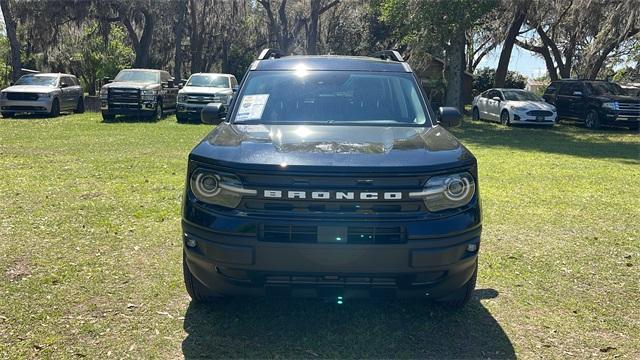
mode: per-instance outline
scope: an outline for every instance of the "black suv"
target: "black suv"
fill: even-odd
[[[120,71],[113,81],[106,79],[107,84],[102,87],[100,93],[102,115],[104,120],[113,120],[116,115],[129,115],[138,116],[160,120],[164,115],[165,111],[170,109],[175,110],[178,91],[173,79],[167,71],[148,69],[125,69]]]
[[[558,118],[565,118],[583,121],[588,128],[597,129],[604,125],[624,126],[637,131],[640,121],[640,97],[629,96],[619,85],[611,82],[598,80],[561,80],[552,82],[544,93],[544,99],[555,106],[558,112]]]
[[[468,301],[475,287],[481,231],[481,214],[476,158],[442,126],[457,126],[461,114],[454,108],[441,108],[435,116],[412,70],[395,51],[383,51],[372,57],[312,56],[281,56],[278,51],[267,49],[253,62],[227,112],[223,103],[210,103],[202,111],[203,122],[219,125],[190,152],[183,204],[184,280],[188,292],[194,301],[204,301],[227,295],[271,295],[327,297],[339,301],[351,297],[417,297],[440,300],[451,306],[460,307]]]

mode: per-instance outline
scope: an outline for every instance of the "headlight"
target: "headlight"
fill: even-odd
[[[108,89],[106,88],[101,88],[100,93],[101,96],[105,96],[108,95]]]
[[[186,102],[187,100],[187,95],[185,94],[179,94],[177,98],[177,101],[182,102]]]
[[[525,107],[513,107],[512,109],[515,111],[523,112],[529,110]]]
[[[606,102],[602,104],[602,107],[612,110],[619,110],[619,106],[618,102]]]
[[[52,95],[49,93],[38,93],[38,97],[41,98],[48,98]]]
[[[214,172],[202,169],[196,169],[192,174],[190,180],[190,186],[192,191],[197,199],[205,203],[222,206],[230,208],[236,208],[241,202],[243,196],[256,196],[257,190],[244,189],[239,179],[235,175]]]
[[[475,194],[475,181],[470,173],[463,173],[440,176],[436,176],[429,178],[425,185],[423,191],[411,193],[408,195],[413,198],[422,198],[428,210],[433,212],[461,207],[469,203]]]

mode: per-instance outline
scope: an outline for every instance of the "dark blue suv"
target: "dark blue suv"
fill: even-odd
[[[481,231],[481,214],[476,159],[444,126],[458,126],[462,115],[454,108],[440,108],[437,115],[430,107],[414,73],[397,52],[384,51],[370,57],[318,56],[282,56],[278,51],[266,49],[251,66],[228,110],[223,104],[211,103],[201,112],[204,122],[220,124],[190,152],[183,207],[184,279],[188,293],[196,302],[234,295],[265,295],[325,297],[343,300],[352,297],[418,297],[442,301],[453,307],[461,307],[469,300],[475,286]]]

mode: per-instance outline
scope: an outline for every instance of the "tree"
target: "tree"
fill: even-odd
[[[486,67],[476,71],[474,74],[473,87],[474,91],[479,93],[494,87],[496,74],[496,70]],[[526,82],[526,77],[519,73],[512,71],[508,71],[506,76],[504,85],[501,87],[508,88],[524,89]]]
[[[20,55],[21,47],[17,37],[16,20],[14,19],[13,10],[14,3],[10,0],[0,0],[0,8],[3,14],[7,38],[9,39],[11,54],[12,80],[16,81],[21,75],[22,64]]]
[[[175,39],[174,71],[174,78],[180,80],[183,78],[182,74],[183,52],[182,47],[182,43],[185,31],[185,23],[188,5],[186,0],[176,0],[176,18],[174,27]]]
[[[520,0],[513,4],[514,3],[508,4],[514,9],[513,16],[508,28],[502,47],[498,65],[496,70],[494,87],[504,87],[512,51],[515,41],[526,18],[530,3],[528,0]]]

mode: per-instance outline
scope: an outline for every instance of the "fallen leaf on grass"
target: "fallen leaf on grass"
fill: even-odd
[[[618,348],[610,346],[605,346],[607,347],[599,348],[600,352],[604,352],[604,353],[608,352],[612,350],[616,350]]]

